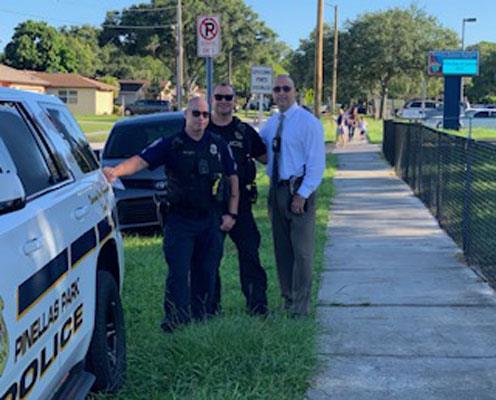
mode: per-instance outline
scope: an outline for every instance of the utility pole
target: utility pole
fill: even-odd
[[[331,112],[332,114],[336,113],[337,86],[337,78],[338,56],[338,7],[336,4],[334,7],[334,35],[333,58],[333,62],[332,85],[332,91]]]
[[[229,50],[228,57],[228,81],[229,85],[232,85],[232,50]]]
[[[317,118],[320,118],[320,106],[322,95],[322,83],[323,61],[323,0],[318,0],[317,20],[316,35],[316,44],[315,67],[314,97],[314,113]]]
[[[182,100],[183,78],[183,44],[182,21],[182,0],[177,0],[177,31],[176,66],[176,98],[177,106],[178,110],[181,110],[183,101]]]

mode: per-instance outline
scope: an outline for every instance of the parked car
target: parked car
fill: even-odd
[[[431,100],[411,100],[406,103],[402,109],[397,112],[397,117],[405,119],[421,119],[425,118],[427,112],[435,109],[439,106],[438,102]]]
[[[84,399],[91,389],[115,392],[125,382],[126,356],[124,321],[119,293],[124,279],[124,264],[122,240],[117,224],[113,192],[103,175],[85,137],[67,108],[57,97],[30,93],[19,90],[0,88],[0,253],[2,257],[0,270],[0,398],[41,400],[54,399]]]
[[[172,110],[171,103],[165,100],[139,100],[134,103],[126,106],[125,107],[124,114],[128,116],[132,115],[141,114],[148,114],[162,112],[167,112]]]
[[[123,119],[116,122],[109,135],[102,153],[101,163],[102,167],[109,166],[115,166],[127,158],[140,153],[145,147],[162,137],[167,137],[180,132],[184,126],[184,112],[171,112],[137,117],[129,119]],[[125,190],[116,190],[117,210],[120,227],[124,229],[158,226],[159,222],[153,197],[155,193],[163,191],[166,186],[166,177],[165,172],[161,167],[153,171],[146,169],[135,174],[121,179]]]
[[[461,128],[467,129],[472,128],[479,128],[496,129],[496,109],[486,108],[482,109],[470,109],[460,115],[460,124]],[[443,124],[443,115],[436,115],[425,120],[424,124],[431,127],[436,128],[442,128]]]

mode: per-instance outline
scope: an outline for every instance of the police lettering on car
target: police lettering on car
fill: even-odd
[[[227,144],[223,139],[206,129],[209,119],[208,104],[204,99],[197,97],[190,100],[185,115],[185,126],[183,131],[174,136],[162,139],[145,149],[138,155],[130,158],[114,168],[104,168],[104,172],[109,181],[113,181],[120,176],[131,175],[145,168],[154,169],[160,166],[164,166],[167,177],[168,190],[164,197],[167,204],[167,215],[163,217],[164,241],[164,254],[169,267],[164,298],[164,308],[165,316],[161,326],[164,331],[170,332],[179,325],[188,323],[192,320],[203,320],[214,314],[216,281],[223,250],[222,232],[228,232],[235,224],[235,220],[238,210],[238,178],[236,174],[236,166]]]
[[[233,115],[235,100],[235,92],[231,85],[223,83],[215,86],[212,101],[213,111],[208,129],[216,133],[227,141],[237,163],[240,189],[240,202],[236,225],[228,233],[237,247],[240,271],[240,278],[242,291],[246,299],[247,311],[252,314],[263,315],[267,314],[267,299],[266,295],[267,279],[265,271],[261,264],[259,255],[260,235],[251,208],[257,198],[256,173],[256,167],[254,159],[264,162],[266,155],[266,148],[256,131],[248,124],[241,121]],[[218,279],[216,306],[216,310],[220,309],[220,279]]]

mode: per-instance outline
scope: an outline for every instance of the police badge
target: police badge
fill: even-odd
[[[236,131],[234,133],[235,138],[239,140],[242,140],[243,139],[243,135],[240,132]]]
[[[210,147],[210,152],[212,155],[216,155],[218,152],[217,145],[215,144],[211,144]]]
[[[2,298],[0,296],[0,377],[1,377],[5,368],[7,362],[8,354],[8,335],[6,325],[2,313],[4,305]]]

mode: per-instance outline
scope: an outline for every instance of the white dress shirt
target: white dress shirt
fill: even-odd
[[[279,176],[281,180],[287,180],[291,178],[304,176],[303,181],[297,193],[304,198],[308,198],[317,188],[321,181],[325,167],[325,149],[323,129],[321,122],[311,113],[294,103],[290,108],[283,113],[285,117],[281,137],[281,153],[279,159]],[[270,178],[272,171],[273,155],[272,142],[277,130],[280,114],[277,113],[270,117],[261,130],[260,135],[267,146],[268,162],[266,170]]]

